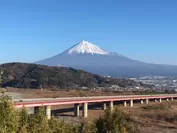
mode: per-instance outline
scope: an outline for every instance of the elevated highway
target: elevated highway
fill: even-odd
[[[113,110],[114,102],[116,102],[121,101],[125,107],[126,106],[129,104],[132,108],[134,105],[134,101],[139,101],[140,104],[149,104],[149,102],[150,100],[156,102],[162,102],[162,100],[166,100],[167,101],[177,99],[177,95],[166,95],[162,94],[164,95],[135,95],[117,96],[101,96],[83,97],[76,97],[58,98],[47,98],[29,99],[14,99],[16,108],[24,108],[22,107],[29,108],[34,108],[34,112],[37,112],[40,106],[41,108],[41,106],[45,107],[46,113],[49,119],[50,119],[51,115],[51,106],[62,105],[66,105],[73,104],[74,106],[74,114],[75,116],[79,116],[80,106],[81,104],[83,107],[83,117],[87,117],[88,115],[88,104],[93,103],[102,103],[103,105],[103,109],[105,110],[108,105],[110,109]]]

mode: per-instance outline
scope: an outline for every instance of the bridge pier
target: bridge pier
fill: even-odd
[[[110,110],[113,111],[114,107],[113,101],[110,101]]]
[[[172,96],[171,98],[172,102],[174,99]]]
[[[128,106],[127,105],[127,101],[124,101],[124,107]]]
[[[87,118],[88,116],[88,103],[83,103],[83,117]]]
[[[161,97],[159,100],[160,104],[162,101]]]
[[[79,104],[74,104],[74,116],[79,117],[79,113],[80,109]]]
[[[149,104],[149,99],[146,99],[146,104]]]
[[[45,112],[48,119],[51,119],[51,106],[45,106]]]
[[[105,103],[103,103],[103,110],[106,110],[107,108],[107,104]]]
[[[47,119],[50,119],[51,117],[51,106],[44,106],[44,111],[47,117]],[[37,114],[39,111],[40,107],[34,107],[34,114]]]
[[[168,97],[166,100],[167,101],[169,101]]]
[[[158,102],[157,99],[154,99],[154,102]]]
[[[144,100],[141,100],[140,103],[143,104],[144,104]]]
[[[130,107],[133,107],[133,100],[130,100]]]

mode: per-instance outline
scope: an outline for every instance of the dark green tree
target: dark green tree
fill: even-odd
[[[14,104],[10,97],[6,95],[5,96],[4,90],[2,93],[1,91],[0,100],[0,133],[17,133],[18,129],[18,123],[19,119],[17,110],[14,109]]]
[[[22,133],[28,133],[27,129],[28,123],[28,114],[25,108],[23,108],[19,113],[19,131],[17,132]]]

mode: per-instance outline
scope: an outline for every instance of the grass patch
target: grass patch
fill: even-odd
[[[142,109],[149,110],[167,110],[171,109],[171,105],[167,103],[160,103],[162,104],[152,105],[142,107]]]

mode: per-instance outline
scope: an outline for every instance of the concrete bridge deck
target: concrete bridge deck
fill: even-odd
[[[76,97],[58,98],[48,98],[30,99],[14,99],[16,108],[24,108],[22,107],[29,108],[34,108],[34,112],[38,112],[37,111],[40,106],[44,106],[46,110],[46,113],[49,119],[51,115],[51,106],[62,105],[66,105],[73,104],[74,106],[74,112],[75,116],[79,116],[79,112],[80,108],[79,107],[82,103],[83,109],[83,117],[87,117],[88,115],[88,104],[91,103],[103,103],[103,109],[106,109],[107,105],[106,103],[109,103],[109,106],[111,110],[113,110],[114,102],[121,101],[122,101],[124,106],[128,106],[127,105],[128,102],[130,106],[133,107],[134,101],[139,101],[139,103],[144,104],[144,103],[149,104],[149,100],[153,100],[155,102],[162,102],[162,100],[166,100],[167,101],[177,99],[177,95],[172,94],[168,95],[164,95],[135,95],[117,96],[101,96],[83,97]]]

